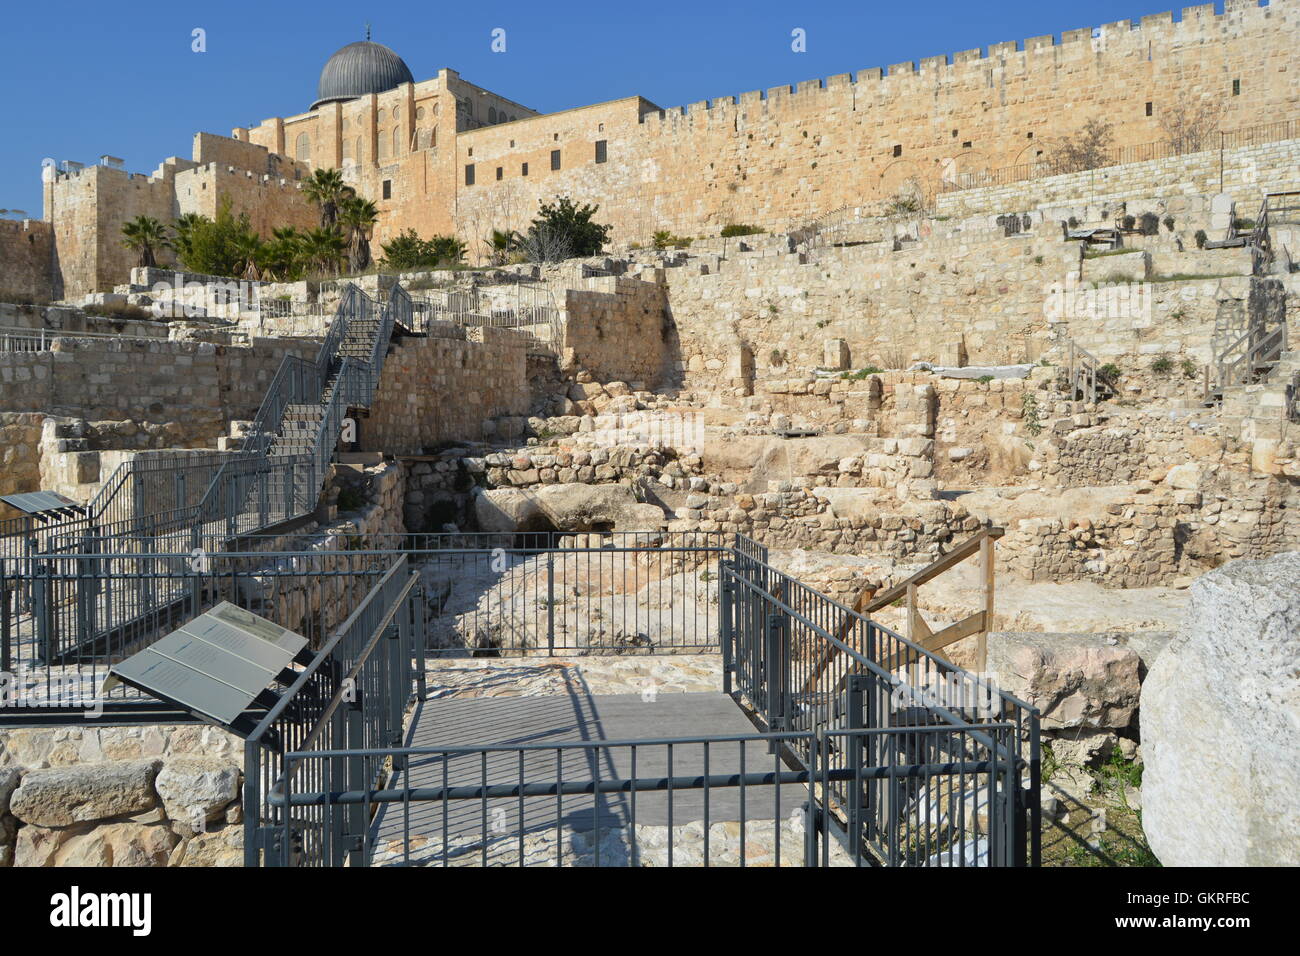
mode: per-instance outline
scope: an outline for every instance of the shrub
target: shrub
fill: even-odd
[[[1197,365],[1189,358],[1182,360],[1180,367],[1185,378],[1192,379],[1196,378],[1198,371]]]
[[[1098,378],[1102,381],[1111,384],[1117,381],[1122,373],[1122,371],[1115,363],[1106,363],[1099,367],[1097,371]]]
[[[1125,215],[1122,220],[1122,226],[1127,231],[1133,230],[1136,224],[1136,217],[1132,215]]]
[[[570,254],[577,257],[586,257],[598,255],[607,241],[612,227],[595,223],[593,218],[600,208],[596,205],[587,204],[577,205],[568,196],[561,196],[552,204],[539,203],[539,210],[529,229],[530,234],[541,232],[546,233],[567,244]]]
[[[449,264],[457,264],[463,259],[466,251],[465,243],[451,236],[434,236],[427,240],[421,239],[415,231],[409,228],[387,243],[382,245],[384,266],[397,271],[411,271],[419,269],[430,269]]]
[[[1204,229],[1199,229],[1195,232],[1194,236],[1196,243],[1198,249],[1203,249],[1208,239],[1208,235]]]
[[[1168,356],[1162,355],[1152,361],[1151,366],[1151,371],[1156,374],[1165,375],[1172,371],[1174,364],[1172,360]]]
[[[851,372],[846,371],[841,373],[841,379],[846,380],[857,381],[864,380],[872,375],[879,374],[884,370],[874,366],[868,366],[861,369]]]
[[[1163,221],[1163,223],[1168,231],[1174,231],[1175,225],[1175,220],[1173,216],[1166,216]]]
[[[727,238],[761,234],[765,231],[761,228],[743,224],[728,224],[721,229],[720,236],[723,238]]]
[[[120,320],[151,320],[157,318],[152,312],[139,306],[130,304],[101,304],[84,306],[82,310],[85,314]]]
[[[1142,213],[1140,223],[1139,233],[1145,236],[1154,236],[1158,234],[1159,224],[1159,217],[1153,212]]]

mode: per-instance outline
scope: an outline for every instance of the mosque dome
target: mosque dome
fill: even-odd
[[[312,105],[312,109],[325,103],[348,100],[374,93],[381,93],[395,88],[403,83],[414,82],[413,76],[404,61],[392,50],[384,45],[367,40],[351,43],[341,48],[330,57],[320,74],[316,101]]]

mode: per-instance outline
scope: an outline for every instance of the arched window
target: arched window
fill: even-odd
[[[354,146],[354,157],[357,163],[361,162],[363,158],[362,153],[362,141],[361,137],[357,137]]]
[[[387,137],[386,131],[381,131],[378,137],[378,152],[377,159],[381,161],[387,158],[389,141]]]
[[[497,121],[497,110],[493,107],[489,107],[488,114],[488,122],[491,124],[495,124]]]
[[[299,133],[295,142],[295,156],[297,160],[306,162],[310,160],[310,142],[307,132]]]
[[[400,127],[394,127],[392,134],[393,157],[397,157],[403,153]]]
[[[425,111],[424,107],[418,107],[416,111],[416,120],[423,120],[425,115]]]
[[[354,160],[353,146],[351,141],[344,137],[342,147],[342,157],[345,163]]]

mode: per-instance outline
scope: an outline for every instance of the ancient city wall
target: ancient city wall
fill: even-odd
[[[1227,193],[1237,204],[1239,216],[1254,217],[1264,193],[1300,189],[1300,168],[1296,167],[1300,151],[1300,140],[1286,140],[1254,146],[1201,152],[1158,160],[1131,163],[995,186],[988,186],[941,193],[936,202],[938,214],[951,215],[1031,209],[1071,202],[1106,203],[1170,195]]]
[[[1040,160],[1092,116],[1114,123],[1116,146],[1161,142],[1163,111],[1202,96],[1222,105],[1220,128],[1231,129],[1296,118],[1300,98],[1296,64],[1297,5],[1287,0],[1262,8],[1249,0],[1233,0],[1219,17],[1210,5],[1185,9],[1177,23],[1169,13],[1104,25],[1095,37],[1089,29],[1001,44],[944,57],[832,77],[655,112],[627,99],[458,135],[456,222],[491,220],[500,227],[520,224],[503,218],[510,208],[527,216],[540,201],[564,193],[599,204],[616,240],[643,239],[659,228],[685,235],[713,234],[728,221],[782,228],[839,207],[888,196],[913,179],[933,193],[943,175],[958,175]],[[475,165],[474,186],[464,184],[464,166]],[[606,163],[596,162],[596,142],[605,142]],[[550,151],[561,153],[559,171],[551,171]]]
[[[55,267],[52,231],[48,223],[40,220],[14,220],[0,219],[0,297],[7,301],[47,301],[52,297],[54,289],[53,276]]]

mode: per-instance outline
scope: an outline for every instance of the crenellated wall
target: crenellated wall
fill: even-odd
[[[310,225],[313,209],[302,202],[296,179],[314,168],[340,167],[351,184],[380,208],[375,247],[410,227],[425,236],[454,232],[467,241],[476,259],[490,230],[524,227],[541,203],[563,195],[598,204],[615,243],[644,242],[658,229],[686,236],[714,236],[729,222],[785,231],[843,207],[869,205],[915,188],[934,196],[944,182],[1049,158],[1091,118],[1111,123],[1116,147],[1138,147],[1166,140],[1162,122],[1175,107],[1206,103],[1218,110],[1217,128],[1234,132],[1300,120],[1300,0],[1228,0],[1222,15],[1207,5],[1126,21],[978,49],[708,100],[666,110],[637,95],[544,116],[465,81],[449,69],[426,81],[234,130],[231,138],[198,134],[191,161],[170,159],[150,178],[101,167],[55,176],[47,186],[46,217],[55,230],[64,295],[108,288],[124,280],[130,256],[120,245],[120,223],[140,213],[168,221],[183,211],[212,211],[225,193],[265,232],[277,225]],[[1233,170],[1244,200],[1259,192]],[[1206,155],[1176,162],[1216,166]],[[1017,187],[984,203],[1020,197]]]

